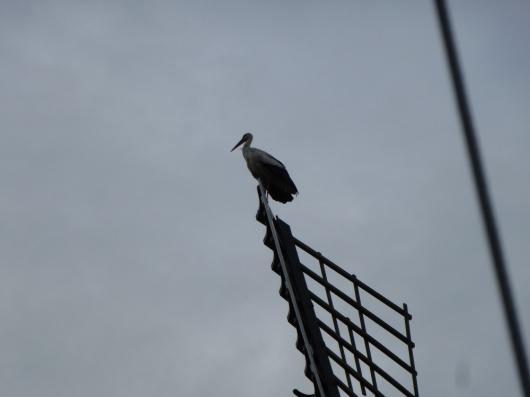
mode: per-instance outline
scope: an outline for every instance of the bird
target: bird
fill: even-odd
[[[298,194],[297,188],[283,163],[264,151],[250,146],[253,139],[253,134],[246,132],[239,142],[231,149],[231,152],[243,144],[242,151],[243,156],[246,161],[247,166],[254,178],[261,182],[267,193],[275,200],[282,203],[290,202],[293,200],[293,196]]]

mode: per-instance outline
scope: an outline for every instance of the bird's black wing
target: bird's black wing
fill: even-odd
[[[284,166],[280,167],[273,164],[268,163],[263,165],[268,175],[267,181],[267,185],[282,189],[289,194],[297,194],[298,192],[297,188]]]
[[[256,155],[259,159],[259,165],[261,170],[261,174],[259,177],[267,190],[273,199],[284,203],[293,199],[292,195],[297,194],[298,191],[283,163],[269,154],[259,149],[254,149]]]

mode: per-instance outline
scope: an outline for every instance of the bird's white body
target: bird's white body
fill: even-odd
[[[243,156],[246,161],[247,166],[251,173],[256,179],[260,179],[260,175],[263,175],[263,165],[269,164],[278,167],[285,168],[281,162],[262,150],[256,148],[252,148],[248,145],[245,145],[242,150]]]

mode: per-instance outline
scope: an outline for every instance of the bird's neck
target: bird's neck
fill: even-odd
[[[250,142],[248,141],[246,142],[245,142],[242,148],[242,153],[244,158],[247,159],[250,153]]]

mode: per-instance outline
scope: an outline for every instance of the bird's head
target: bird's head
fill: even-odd
[[[241,139],[231,150],[232,151],[236,149],[239,146],[244,143],[250,144],[253,138],[253,136],[251,133],[247,132],[248,133],[245,133]]]

